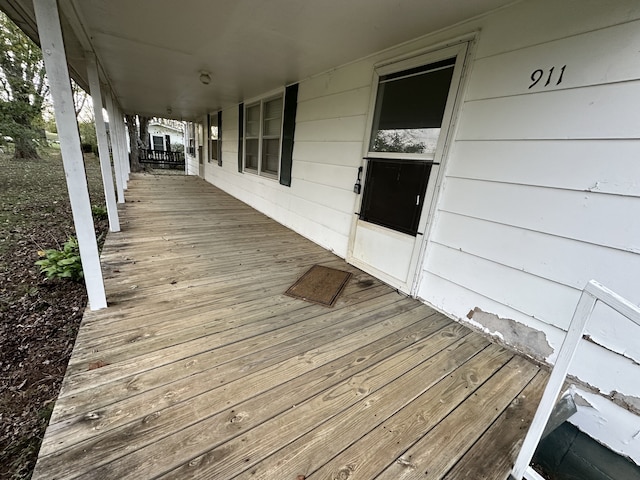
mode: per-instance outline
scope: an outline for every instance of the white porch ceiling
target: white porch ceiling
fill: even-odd
[[[513,2],[509,0],[188,0],[59,0],[72,74],[84,85],[86,75],[82,59],[82,49],[95,49],[104,79],[113,87],[124,111],[166,117],[193,119],[207,112],[223,108],[260,94],[490,11]],[[0,0],[0,6],[33,38],[35,34],[32,0]],[[212,81],[209,85],[201,84],[198,77],[201,70],[211,71]]]

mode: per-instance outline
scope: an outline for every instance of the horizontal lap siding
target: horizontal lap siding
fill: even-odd
[[[546,358],[554,361],[582,289],[590,279],[595,279],[640,305],[640,155],[640,8],[632,2],[573,4],[575,11],[553,2],[525,2],[485,18],[463,98],[425,258],[418,295],[440,309],[466,321],[468,312],[476,308],[544,332],[555,352]],[[614,390],[640,398],[639,369],[640,347],[636,341],[639,329],[606,307],[598,307],[587,331],[593,343],[583,342],[570,373],[608,394]],[[615,450],[626,452],[639,440],[621,439]],[[531,73],[537,69],[544,70],[542,80],[532,88]],[[566,65],[561,84],[556,85],[560,69]],[[555,74],[545,88],[551,66]]]
[[[613,144],[608,140],[589,140],[525,141],[460,141],[455,144],[452,155],[453,160],[450,164],[447,173],[449,178],[459,178],[572,190],[580,192],[586,191],[640,197],[640,142],[636,140],[617,141]],[[615,151],[611,150],[615,144]]]
[[[282,186],[276,181],[237,171],[238,108],[224,110],[223,115],[222,147],[223,151],[223,166],[207,165],[207,180],[290,228],[345,258],[356,197],[353,189],[362,155],[362,143],[371,90],[372,66],[361,62],[310,79],[300,84],[297,109],[291,187]]]

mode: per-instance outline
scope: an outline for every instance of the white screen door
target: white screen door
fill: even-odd
[[[376,70],[376,89],[370,117],[370,126],[364,163],[364,182],[358,215],[352,230],[348,261],[408,294],[411,290],[432,202],[455,104],[467,44],[460,45],[381,67]]]

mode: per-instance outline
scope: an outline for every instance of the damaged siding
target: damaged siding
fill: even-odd
[[[291,188],[276,181],[237,171],[238,107],[223,110],[222,165],[205,163],[205,179],[313,241],[345,258],[358,199],[352,190],[362,159],[375,65],[422,53],[460,37],[479,32],[463,83],[461,108],[454,126],[437,203],[417,287],[417,296],[444,312],[485,331],[541,361],[553,362],[582,288],[592,277],[635,303],[640,303],[640,111],[640,4],[635,0],[604,2],[528,0],[299,82]],[[588,328],[590,340],[582,343],[570,374],[579,379],[580,391],[590,406],[582,406],[574,421],[586,433],[640,464],[640,418],[631,407],[640,396],[640,343],[629,325],[605,310],[597,310]]]
[[[537,359],[553,363],[583,287],[592,278],[640,305],[640,111],[640,9],[634,1],[578,3],[524,2],[485,19],[448,163],[434,226],[428,243],[419,291],[419,297]],[[612,448],[640,463],[640,418],[635,406],[640,396],[640,345],[638,328],[606,307],[598,306],[587,328],[589,341],[583,341],[570,372],[585,395],[600,394],[598,401],[582,409],[575,421],[580,428]]]

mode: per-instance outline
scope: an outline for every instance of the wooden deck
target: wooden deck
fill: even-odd
[[[189,176],[134,176],[121,217],[124,232],[109,235],[102,254],[109,308],[85,315],[61,392],[44,440],[33,478],[37,480],[69,479],[276,479],[280,480],[369,479],[505,479],[538,402],[546,375],[532,364],[349,265],[342,260],[199,179]],[[352,271],[353,276],[335,307],[327,308],[282,295],[289,285],[315,263]]]

